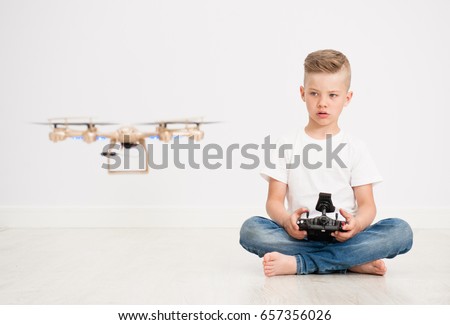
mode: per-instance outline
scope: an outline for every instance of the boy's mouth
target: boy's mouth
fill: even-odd
[[[330,115],[328,113],[324,112],[318,112],[317,115],[321,118],[326,118]]]

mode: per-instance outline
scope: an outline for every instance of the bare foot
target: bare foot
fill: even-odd
[[[369,274],[378,275],[383,275],[386,273],[387,269],[384,262],[380,259],[381,260],[377,260],[360,265],[355,266],[348,269],[348,270],[352,272]]]
[[[292,275],[296,274],[297,270],[297,262],[294,256],[285,255],[277,252],[273,252],[264,254],[263,260],[264,274],[269,277],[279,275]]]

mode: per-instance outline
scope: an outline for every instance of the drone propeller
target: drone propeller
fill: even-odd
[[[150,122],[143,123],[139,123],[137,124],[144,125],[158,125],[177,124],[194,124],[198,126],[199,125],[204,124],[208,124],[223,123],[219,121],[196,121],[182,120],[178,121],[172,120],[170,121]]]
[[[40,125],[47,125],[52,126],[56,128],[59,126],[82,126],[93,127],[97,125],[116,125],[119,123],[101,122],[34,122],[31,124]]]

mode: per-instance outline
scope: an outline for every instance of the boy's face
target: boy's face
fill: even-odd
[[[344,107],[348,105],[352,97],[353,93],[348,90],[348,78],[346,70],[342,70],[336,73],[308,73],[305,77],[305,85],[300,87],[301,96],[306,105],[309,115],[309,125],[315,127],[330,127],[330,131],[334,131],[333,128],[338,128],[338,119]]]

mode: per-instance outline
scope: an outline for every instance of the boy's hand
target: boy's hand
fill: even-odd
[[[290,217],[284,221],[283,227],[290,236],[297,239],[302,240],[307,236],[307,232],[304,230],[300,230],[298,224],[297,226],[297,221],[300,217],[302,213],[303,214],[309,210],[305,208],[301,208],[296,210],[293,214],[289,216]]]
[[[342,216],[346,219],[346,223],[343,227],[343,230],[347,230],[345,232],[336,231],[330,235],[336,238],[337,241],[342,242],[346,241],[354,236],[362,230],[362,228],[357,218],[356,219],[353,215],[342,209],[340,209],[340,212]]]

